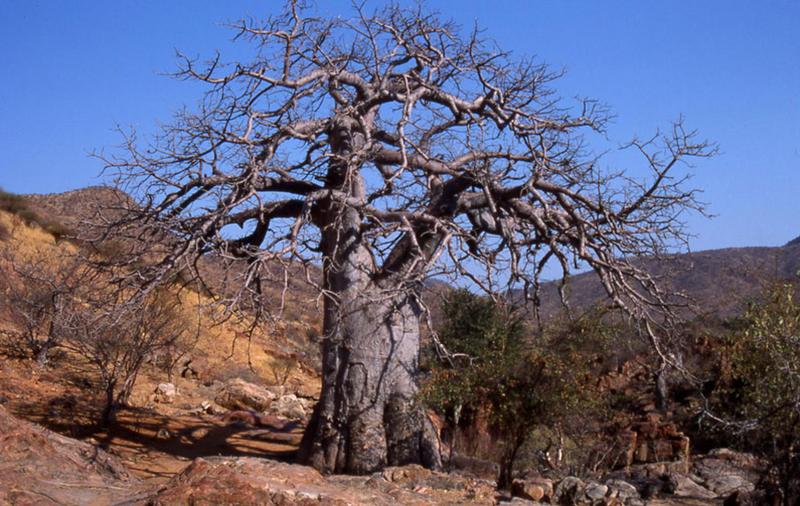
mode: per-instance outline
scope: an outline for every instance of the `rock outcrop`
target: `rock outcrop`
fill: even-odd
[[[624,448],[624,456],[622,460],[626,468],[636,464],[671,463],[671,467],[688,473],[690,462],[690,439],[678,430],[674,423],[662,421],[660,416],[656,413],[649,413],[643,420],[633,425],[620,435],[622,448]]]
[[[11,416],[4,407],[0,405],[0,504],[73,505],[105,505],[145,498],[149,492],[143,483],[130,475],[121,462],[115,457],[87,443],[65,437],[41,427]]]
[[[258,411],[267,411],[277,396],[266,388],[250,383],[238,378],[236,378],[226,382],[220,389],[215,399],[216,403],[225,408],[233,410],[241,410],[252,409]]]
[[[184,504],[207,505],[221,504],[236,505],[310,505],[314,504],[345,505],[379,505],[476,504],[495,505],[495,493],[490,483],[428,471],[418,466],[390,468],[370,476],[337,476],[325,477],[308,467],[255,458],[245,457],[196,459],[186,470],[163,487],[150,501],[155,505],[175,505]]]
[[[308,417],[313,409],[314,401],[308,398],[300,397],[296,394],[287,392],[284,386],[268,386],[264,387],[236,378],[226,382],[219,390],[214,401],[220,406],[232,410],[252,410],[257,412],[266,413],[291,420],[303,420]]]

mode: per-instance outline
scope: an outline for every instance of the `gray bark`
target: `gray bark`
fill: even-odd
[[[441,467],[437,436],[430,421],[417,401],[416,377],[418,370],[421,309],[414,294],[407,288],[391,286],[391,279],[380,282],[375,279],[374,260],[361,235],[362,217],[356,209],[333,200],[327,200],[314,210],[315,220],[322,231],[320,245],[323,255],[323,286],[325,297],[322,354],[323,381],[321,397],[301,444],[300,458],[322,472],[370,473],[389,465],[416,463],[435,468]],[[343,116],[330,133],[330,143],[340,158],[330,164],[326,185],[345,192],[357,200],[365,198],[365,189],[358,165],[350,165],[351,152],[364,148],[365,139],[356,121]],[[363,121],[372,121],[369,114]]]
[[[441,466],[437,437],[430,421],[416,399],[417,389],[414,377],[418,370],[420,308],[408,298],[383,301],[369,300],[368,293],[347,304],[349,313],[331,323],[326,313],[326,325],[331,331],[323,343],[323,387],[321,397],[303,441],[300,457],[316,468],[326,472],[365,474],[376,471],[388,465],[420,464],[437,469]]]
[[[372,300],[367,290],[345,304],[341,313],[337,308],[326,308],[325,325],[327,331],[323,345],[323,386],[321,398],[303,440],[301,458],[316,468],[327,472],[370,473],[389,465],[416,463],[435,468],[441,466],[437,436],[423,409],[416,401],[417,388],[415,378],[418,368],[420,308],[410,297],[382,300]]]
[[[669,373],[668,366],[662,365],[655,374],[655,382],[656,404],[658,410],[662,412],[667,412],[669,405]]]
[[[341,224],[348,221],[346,210],[337,222],[336,234],[324,234],[323,245],[333,251],[333,259],[324,265],[325,288],[324,339],[322,346],[323,384],[321,396],[301,445],[300,459],[324,472],[366,474],[390,465],[417,463],[433,468],[441,467],[437,435],[423,408],[417,402],[417,386],[415,377],[418,371],[421,309],[414,294],[379,287],[372,281],[368,272],[371,260],[368,252],[359,245],[356,228],[342,231]],[[327,242],[339,238],[335,246]]]

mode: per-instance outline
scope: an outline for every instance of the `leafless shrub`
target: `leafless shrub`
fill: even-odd
[[[296,366],[296,361],[292,358],[288,356],[277,356],[272,359],[271,364],[271,370],[275,384],[283,386],[288,380]]]
[[[69,255],[53,258],[41,257],[24,259],[5,249],[0,257],[10,272],[0,280],[1,295],[5,308],[6,328],[0,332],[0,345],[6,354],[19,357],[34,358],[41,367],[48,363],[50,352],[61,344],[61,337],[58,331],[58,322],[70,299],[76,297],[83,284],[88,283],[92,274],[80,261],[77,257]]]
[[[114,422],[117,411],[126,405],[143,364],[150,358],[159,354],[171,354],[177,349],[190,331],[179,313],[180,303],[174,295],[164,290],[155,292],[148,297],[135,303],[127,300],[95,296],[104,292],[95,288],[94,296],[69,300],[69,307],[62,311],[57,325],[62,344],[65,348],[84,360],[80,365],[88,374],[97,374],[98,386],[104,397],[104,406],[100,422],[107,425]]]

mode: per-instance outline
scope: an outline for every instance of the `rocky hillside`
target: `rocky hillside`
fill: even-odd
[[[695,303],[699,312],[703,314],[716,314],[720,316],[731,316],[738,313],[745,303],[753,299],[763,290],[765,283],[773,279],[785,279],[795,277],[800,271],[800,237],[780,247],[762,247],[730,248],[693,252],[674,256],[665,261],[643,259],[638,261],[650,272],[663,277],[665,284],[673,290],[687,294]],[[576,275],[568,281],[569,303],[576,308],[585,308],[605,300],[605,293],[595,274],[590,272]],[[562,310],[558,294],[558,283],[549,281],[542,288],[542,303],[541,312],[543,316],[550,316]]]
[[[392,468],[367,476],[322,476],[311,468],[262,458],[244,457],[199,457],[168,481],[141,480],[131,474],[122,460],[91,444],[66,437],[14,417],[0,405],[0,504],[21,505],[251,505],[385,505],[472,504],[561,505],[678,506],[724,504],[760,504],[765,498],[751,495],[761,463],[747,455],[724,450],[695,458],[693,463],[652,464],[632,467],[597,481],[567,477],[557,480],[527,475],[514,481],[511,494],[496,491],[493,482],[463,475],[429,471],[417,466]]]

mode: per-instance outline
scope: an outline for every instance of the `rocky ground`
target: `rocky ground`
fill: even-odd
[[[27,505],[184,505],[265,505],[316,504],[353,505],[500,504],[667,505],[734,504],[760,504],[751,494],[761,464],[753,457],[726,450],[720,450],[695,458],[687,469],[684,463],[636,464],[598,481],[585,481],[571,476],[556,480],[535,476],[516,479],[511,494],[497,492],[493,482],[456,473],[433,472],[417,466],[391,468],[369,476],[322,476],[311,468],[267,458],[250,456],[196,457],[170,479],[156,479],[136,472],[128,466],[130,460],[105,451],[94,444],[69,438],[13,416],[0,405],[0,504]],[[273,435],[281,433],[282,427],[255,428],[253,421],[236,420],[242,428]],[[112,453],[126,455],[114,445]],[[239,435],[245,440],[254,440],[252,435]]]

